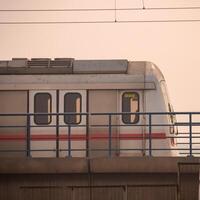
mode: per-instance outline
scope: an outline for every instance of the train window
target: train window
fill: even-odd
[[[34,113],[51,113],[52,102],[51,95],[48,93],[36,93],[34,97]],[[51,115],[36,115],[35,114],[34,119],[35,124],[42,125],[47,125],[51,123]]]
[[[124,94],[123,92],[122,99],[122,112],[138,112],[139,110],[139,97],[138,93],[132,92],[125,92]],[[135,114],[124,114],[123,113],[122,118],[123,123],[128,124],[134,124],[138,122],[139,120],[139,115]]]
[[[66,93],[64,97],[64,112],[75,113],[80,113],[82,108],[81,107],[81,94],[79,93]],[[79,124],[81,121],[81,115],[77,115],[79,114],[75,115],[65,115],[64,118],[64,122],[67,124]]]

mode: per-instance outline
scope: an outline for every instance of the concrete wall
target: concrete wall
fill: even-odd
[[[151,200],[177,200],[178,196],[182,200],[198,200],[199,172],[198,174],[199,166],[194,168],[193,163],[199,163],[199,160],[194,158],[149,158],[142,157],[138,158],[123,158],[107,159],[99,158],[88,160],[83,158],[57,159],[19,159],[1,159],[0,168],[0,199],[11,200],[44,200],[91,200]],[[191,163],[190,167],[182,168],[180,174],[178,172],[180,168],[178,164],[183,161]]]
[[[0,199],[11,200],[42,200],[46,199],[51,200],[90,200],[88,199],[97,200],[117,200],[136,199],[141,200],[145,199],[154,200],[176,200],[176,188],[175,184],[176,180],[176,174],[154,174],[150,175],[144,174],[93,174],[89,176],[88,174],[69,174],[33,175],[16,175],[0,175]],[[164,181],[159,181],[161,176]],[[94,187],[89,187],[90,184]]]

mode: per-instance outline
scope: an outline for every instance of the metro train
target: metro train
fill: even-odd
[[[55,58],[54,60],[46,58],[36,58],[30,59],[20,58],[16,58],[9,61],[0,61],[0,114],[0,149],[1,150],[0,156],[12,156],[51,157],[96,157],[107,156],[109,151],[112,156],[144,156],[149,155],[149,146],[150,142],[149,137],[149,117],[148,112],[171,112],[173,109],[168,97],[167,86],[163,75],[156,65],[150,62],[140,61],[114,60],[77,60],[70,58]],[[175,121],[175,116],[169,115],[152,115],[151,123],[158,125],[151,127],[151,145],[152,149],[161,149],[156,151],[152,150],[152,156],[174,156],[178,155],[176,148],[176,137],[177,131],[174,125]],[[169,124],[169,126],[161,126],[161,124]]]

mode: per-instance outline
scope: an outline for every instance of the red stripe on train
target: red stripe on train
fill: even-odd
[[[73,141],[84,141],[88,139],[89,140],[108,140],[110,135],[102,133],[97,133],[99,134],[90,134],[88,138],[87,137],[86,135],[80,134],[72,134],[70,138],[66,135],[61,134],[59,137],[56,137],[56,135],[48,134],[37,134],[31,135],[31,140],[36,141],[54,141],[57,139],[61,140],[62,141],[71,139]],[[122,133],[120,134],[112,134],[112,141],[113,139],[124,140],[136,140],[149,139],[149,134],[131,133]],[[6,135],[4,134],[5,135],[0,135],[0,141],[22,141],[26,140],[26,138],[25,134]],[[167,138],[165,133],[151,133],[152,139],[165,139]]]

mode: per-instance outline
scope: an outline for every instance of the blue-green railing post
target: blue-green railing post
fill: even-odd
[[[109,157],[111,157],[112,153],[112,124],[111,126],[112,120],[111,122],[112,118],[111,119],[112,115],[110,113],[109,115]]]
[[[149,114],[149,156],[152,156],[152,116],[153,115]]]
[[[72,125],[68,124],[68,157],[71,157],[71,126]]]
[[[86,117],[86,157],[89,157],[89,115],[87,112]]]
[[[192,113],[190,113],[189,116],[189,155],[192,156]]]
[[[59,155],[59,115],[57,112],[56,117],[56,156],[58,159]]]
[[[31,149],[31,145],[30,140],[31,140],[30,131],[30,116],[31,115],[27,114],[27,123],[26,127],[27,131],[26,140],[26,153],[27,157],[31,157],[31,151],[30,153]]]

